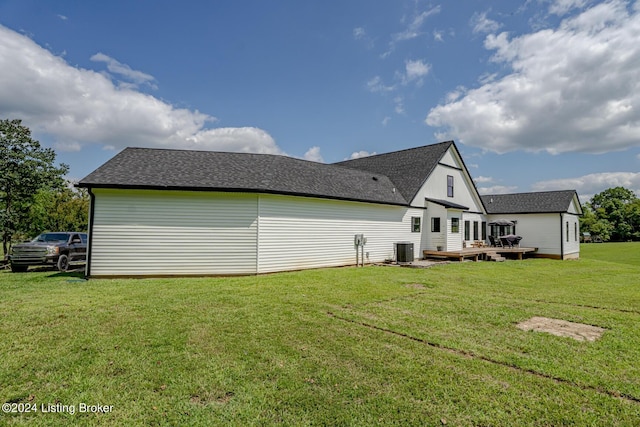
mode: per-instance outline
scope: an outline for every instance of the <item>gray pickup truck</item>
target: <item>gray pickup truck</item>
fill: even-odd
[[[18,244],[13,246],[8,257],[12,272],[26,272],[29,266],[46,265],[55,266],[60,271],[67,271],[70,266],[85,264],[86,260],[87,244],[87,234],[76,232],[48,232],[40,235],[31,241],[27,243]]]

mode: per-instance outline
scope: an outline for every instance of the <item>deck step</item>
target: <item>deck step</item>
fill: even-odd
[[[505,257],[498,255],[498,253],[496,252],[487,252],[486,255],[486,259],[489,261],[501,262],[505,261]]]

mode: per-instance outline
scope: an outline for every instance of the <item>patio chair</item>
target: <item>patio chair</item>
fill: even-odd
[[[500,239],[490,235],[488,237],[490,242],[490,246],[495,247],[502,247],[502,243],[501,243]]]
[[[522,239],[522,237],[517,235],[512,244],[515,247],[520,247],[520,242]]]

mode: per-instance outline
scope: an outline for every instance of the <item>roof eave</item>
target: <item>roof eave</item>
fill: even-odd
[[[250,193],[280,195],[335,200],[395,206],[409,206],[408,202],[399,202],[352,198],[308,193],[280,191],[263,189],[241,188],[211,187],[196,187],[174,186],[142,185],[112,184],[98,184],[84,183],[80,182],[75,186],[89,189],[94,188],[124,190],[153,190],[176,191],[213,192],[238,193]]]

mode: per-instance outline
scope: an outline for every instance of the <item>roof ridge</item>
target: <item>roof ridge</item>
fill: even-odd
[[[501,193],[491,194],[484,194],[480,196],[484,197],[489,196],[495,197],[493,196],[507,196],[512,195],[533,194],[553,193],[570,192],[578,192],[574,189],[567,189],[563,190],[556,190],[534,191],[525,192],[511,193],[507,193],[499,194]]]
[[[297,157],[286,154],[264,153],[249,152],[229,151],[214,150],[194,149],[168,148],[146,147],[127,147],[120,152],[128,150],[137,150],[160,151],[172,152],[195,153],[212,153],[219,154],[242,155],[242,156],[246,155],[271,157],[288,159],[320,165],[335,166],[335,164],[315,161]]]
[[[438,145],[448,144],[452,144],[454,143],[453,139],[448,141],[444,141],[432,144],[423,145],[421,146],[408,148],[382,153],[373,154],[371,155],[353,159],[344,160],[337,162],[331,164],[336,164],[364,159],[368,159],[376,157],[385,156],[398,153],[430,147],[434,147]]]

